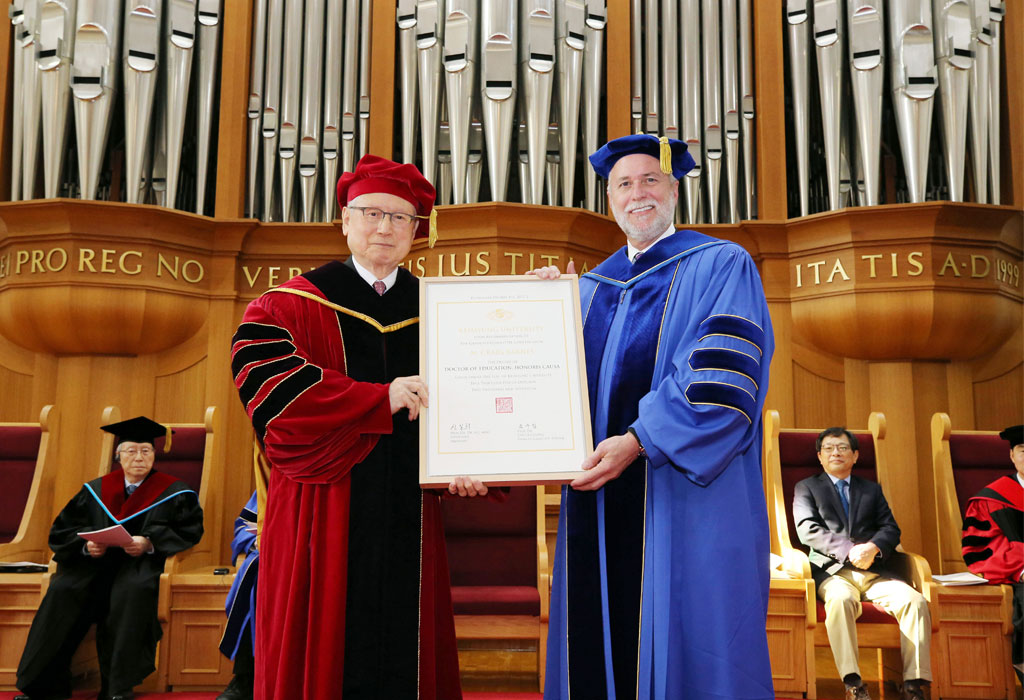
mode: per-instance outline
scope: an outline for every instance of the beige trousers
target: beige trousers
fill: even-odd
[[[862,613],[862,599],[874,603],[897,619],[899,627],[904,680],[931,680],[930,655],[931,620],[927,599],[906,583],[845,565],[840,571],[823,581],[818,588],[818,594],[824,602],[826,613],[825,625],[837,668],[841,677],[854,673],[859,674],[856,620]]]

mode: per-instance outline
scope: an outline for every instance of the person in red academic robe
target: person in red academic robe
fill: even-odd
[[[429,397],[418,375],[418,281],[399,264],[407,256],[417,231],[424,234],[435,196],[434,189],[415,167],[368,155],[337,186],[343,232],[353,255],[345,262],[331,262],[269,291],[250,304],[233,339],[232,368],[238,390],[270,469],[265,504],[260,503],[260,581],[257,594],[255,699],[415,698],[449,700],[461,698],[447,565],[437,492],[421,490],[418,481],[418,435],[415,420]],[[487,491],[479,482],[461,479],[449,489],[466,496]]]
[[[135,686],[154,670],[155,653],[161,630],[157,615],[158,588],[166,557],[194,546],[203,535],[203,515],[196,493],[184,482],[154,469],[158,437],[165,436],[164,447],[169,450],[171,430],[142,416],[102,427],[120,439],[115,455],[120,467],[85,484],[58,514],[48,538],[58,568],[33,621],[17,671],[17,686],[24,694],[16,698],[35,700],[56,700],[71,697],[71,657],[94,621],[97,626],[96,641],[101,677],[100,700],[131,700]],[[132,539],[119,546],[87,541],[79,533],[107,528],[120,523]]]
[[[1024,678],[1024,584],[1021,579],[1024,574],[1024,424],[1005,428],[999,435],[1010,443],[1010,458],[1016,470],[1016,474],[1003,476],[989,484],[968,501],[962,533],[962,555],[970,571],[985,578],[992,584],[1010,584],[1013,588],[1013,637],[1012,660],[1017,676]]]

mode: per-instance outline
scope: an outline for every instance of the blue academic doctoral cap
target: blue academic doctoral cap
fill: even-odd
[[[673,175],[676,180],[680,179],[696,165],[693,158],[687,151],[687,145],[679,140],[645,134],[634,134],[615,139],[607,143],[590,156],[589,159],[596,173],[604,179],[608,179],[610,172],[617,161],[623,157],[634,154],[645,154],[660,160],[662,172]]]

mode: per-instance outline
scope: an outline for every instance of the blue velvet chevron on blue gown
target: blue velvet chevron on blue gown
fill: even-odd
[[[256,588],[258,576],[259,561],[259,551],[256,546],[257,535],[255,529],[257,524],[258,510],[257,492],[254,491],[236,519],[232,544],[232,562],[242,554],[246,555],[239,568],[226,598],[225,605],[227,621],[219,647],[223,654],[233,660],[238,652],[244,633],[248,630],[250,640],[254,639],[253,629],[255,622]],[[252,653],[250,647],[245,653]]]
[[[774,697],[765,628],[769,591],[767,514],[761,476],[761,419],[773,347],[771,324],[760,278],[752,258],[740,246],[691,231],[680,231],[655,243],[635,264],[628,260],[625,246],[580,279],[589,392],[595,442],[634,429],[647,453],[597,491],[579,492],[563,487],[552,593],[545,699],[768,699]]]

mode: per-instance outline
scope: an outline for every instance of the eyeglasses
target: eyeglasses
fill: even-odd
[[[851,447],[846,444],[840,444],[836,445],[822,445],[821,452],[824,453],[829,454],[833,452],[837,452],[840,454],[845,454],[851,451]]]
[[[417,219],[424,218],[419,216],[402,212],[390,212],[374,207],[357,207],[347,207],[359,211],[366,220],[375,226],[379,226],[384,221],[386,217],[390,217],[392,225],[398,229],[407,229],[412,227]]]
[[[120,454],[130,457],[134,457],[138,454],[140,454],[144,457],[148,457],[154,454],[154,449],[147,447],[140,448],[130,447],[128,448],[123,448],[120,450]]]

